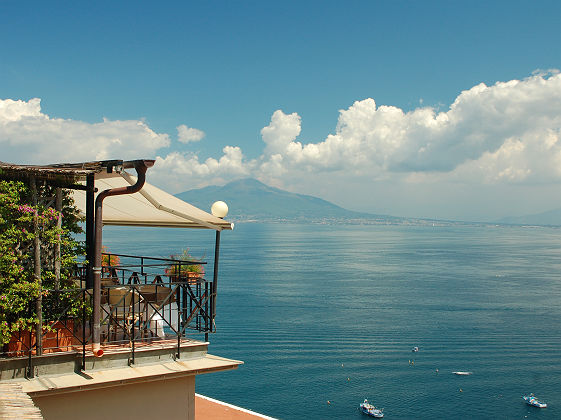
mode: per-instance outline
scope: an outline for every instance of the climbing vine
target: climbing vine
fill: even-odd
[[[75,238],[81,231],[79,214],[68,191],[62,189],[62,211],[58,212],[54,207],[55,188],[45,185],[38,185],[38,195],[43,199],[34,207],[30,188],[26,183],[19,181],[0,181],[0,344],[8,343],[13,332],[25,329],[30,329],[37,320],[36,315],[32,309],[32,304],[40,295],[47,296],[50,289],[57,287],[63,289],[76,287],[71,278],[79,256],[84,254],[83,244]],[[34,244],[36,236],[40,238],[41,270],[41,282],[34,276]],[[57,260],[60,261],[60,275],[57,280],[56,272]],[[44,308],[43,319],[49,319],[49,310]],[[59,216],[63,217],[61,227],[56,226]],[[34,218],[36,214],[39,228],[35,230]],[[60,242],[60,258],[55,250]]]

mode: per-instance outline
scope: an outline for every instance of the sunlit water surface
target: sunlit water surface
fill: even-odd
[[[386,419],[561,419],[561,229],[543,228],[460,226],[437,227],[247,224],[222,233],[216,333],[210,336],[209,353],[245,361],[238,370],[198,376],[196,386],[199,393],[282,419],[365,419],[356,407],[365,397],[384,409]],[[214,237],[213,231],[105,227],[104,242],[112,251],[164,257],[190,247],[190,254],[208,259],[207,276],[211,278]],[[521,397],[531,391],[550,405],[542,410],[525,405]],[[451,371],[472,371],[472,376],[458,377]],[[421,349],[415,354],[411,350],[415,345]]]

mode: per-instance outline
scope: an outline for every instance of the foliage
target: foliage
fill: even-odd
[[[106,246],[102,246],[102,267],[115,267],[120,265],[120,259],[118,255],[112,254],[111,254]]]
[[[182,262],[186,262],[185,264],[179,263],[180,264],[175,263],[170,265],[165,271],[166,274],[179,274],[185,276],[189,273],[193,273],[199,276],[204,276],[204,268],[202,264],[201,265],[202,258],[198,258],[194,257],[190,254],[189,249],[183,249],[182,254],[176,255],[171,255],[170,258],[177,261]]]
[[[32,199],[30,187],[21,181],[0,181],[0,344],[9,342],[12,332],[24,329],[31,329],[37,318],[32,308],[33,302],[42,294],[46,299],[49,293],[46,289],[54,289],[56,280],[54,247],[59,240],[61,248],[59,289],[76,287],[71,279],[78,255],[83,255],[83,244],[77,241],[73,235],[81,232],[78,212],[69,193],[63,190],[62,227],[57,227],[59,212],[41,203],[35,207],[31,205]],[[37,234],[41,242],[41,283],[34,277],[34,240]],[[38,187],[39,197],[51,197],[55,195],[55,188],[43,185]],[[55,315],[45,307],[42,318],[46,320]],[[36,234],[34,230],[34,215],[37,214],[39,228]]]

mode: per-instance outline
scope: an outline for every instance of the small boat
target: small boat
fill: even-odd
[[[414,348],[413,346],[412,352],[418,352],[419,350],[419,349],[416,345]]]
[[[366,398],[363,403],[360,404],[360,409],[363,413],[371,416],[377,418],[383,418],[384,416],[383,412],[383,408],[381,409],[376,408],[375,406],[369,403],[368,402]]]
[[[527,404],[533,406],[541,408],[546,408],[547,406],[547,404],[538,400],[533,394],[531,394],[529,395],[523,396],[523,398]]]
[[[453,371],[455,372],[451,372],[457,375],[464,376],[472,375],[472,372],[464,371]]]

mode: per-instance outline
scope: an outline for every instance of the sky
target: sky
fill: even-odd
[[[489,222],[505,217],[538,213],[561,207],[561,38],[559,1],[328,1],[227,1],[159,2],[147,1],[45,2],[0,0],[0,161],[37,164],[115,159],[156,159],[156,165],[148,171],[147,181],[173,193],[249,177],[289,191],[317,196],[352,210],[389,215]]]

